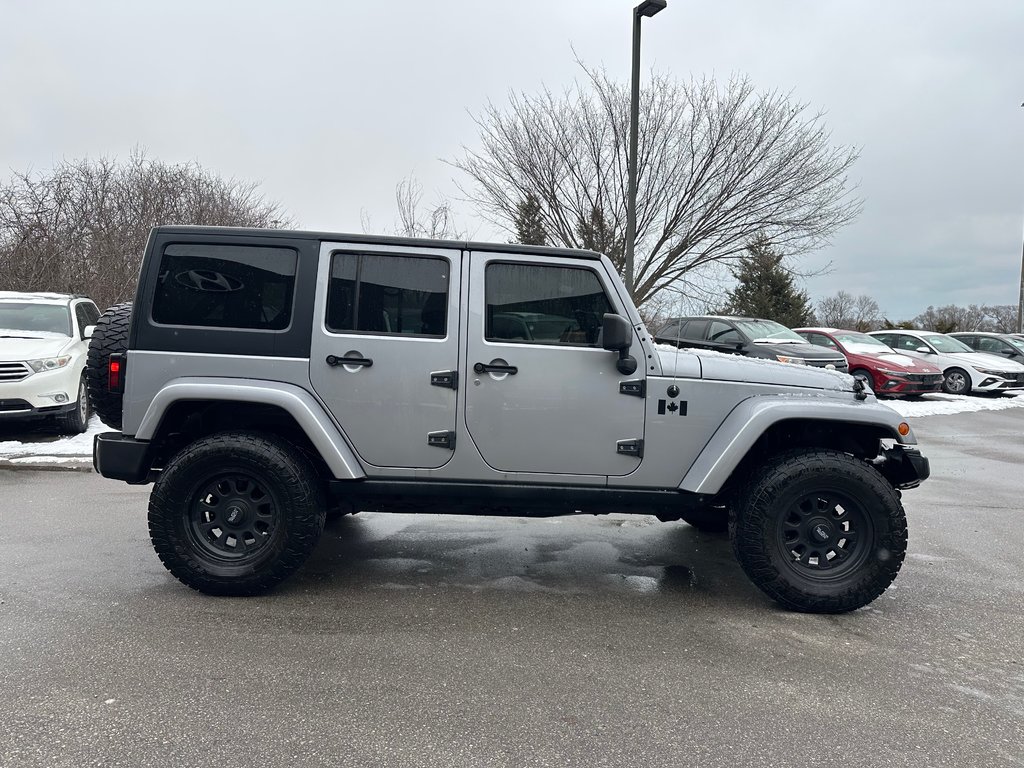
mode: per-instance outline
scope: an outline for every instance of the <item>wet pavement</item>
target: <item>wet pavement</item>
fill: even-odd
[[[0,766],[254,765],[407,766],[785,766],[791,765],[1024,766],[1024,598],[1020,506],[1024,490],[1024,409],[916,419],[914,426],[933,465],[934,478],[904,497],[912,527],[909,557],[894,587],[866,609],[835,618],[782,612],[745,580],[724,537],[704,535],[686,525],[625,516],[537,520],[365,514],[330,522],[320,546],[303,571],[268,597],[245,599],[209,599],[173,581],[151,551],[145,521],[147,491],[83,473],[0,472]]]

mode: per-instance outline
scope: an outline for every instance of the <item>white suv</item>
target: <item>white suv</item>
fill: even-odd
[[[84,373],[89,339],[100,313],[93,301],[81,296],[52,293],[25,293],[0,291],[0,422],[19,419],[52,418],[61,432],[71,434],[84,432],[87,426],[90,410]]]

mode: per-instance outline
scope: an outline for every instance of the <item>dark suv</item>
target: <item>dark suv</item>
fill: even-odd
[[[814,367],[830,367],[843,372],[848,372],[848,361],[840,352],[815,346],[791,330],[774,321],[754,318],[718,316],[676,318],[669,321],[655,334],[655,342],[681,347],[704,349]]]

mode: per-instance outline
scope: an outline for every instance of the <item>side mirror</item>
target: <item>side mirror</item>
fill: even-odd
[[[90,325],[85,327],[82,331],[82,336],[83,340],[87,339],[91,339],[95,330],[96,325]]]
[[[932,354],[932,350],[925,346],[918,346],[915,351],[919,353],[926,354]]]
[[[603,315],[602,332],[602,345],[604,349],[619,352],[619,358],[616,364],[617,370],[624,375],[630,375],[636,371],[638,362],[627,353],[631,346],[633,334],[632,327],[627,319],[612,313],[607,313]]]

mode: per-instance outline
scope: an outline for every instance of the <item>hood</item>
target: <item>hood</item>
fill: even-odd
[[[970,364],[988,369],[996,370],[1011,373],[1019,373],[1024,372],[1024,366],[1003,356],[983,352],[979,352],[974,354],[964,354],[958,355],[962,358],[974,358],[965,361]]]
[[[1009,360],[1003,357],[982,352],[940,352],[938,356],[946,360],[974,367],[979,367],[994,370],[1016,373],[1024,372],[1024,366]],[[943,363],[944,367],[949,363]]]
[[[927,362],[904,355],[896,353],[884,352],[886,353],[857,353],[861,356],[870,358],[893,369],[905,370],[912,373],[940,373],[941,369]]]
[[[0,338],[0,361],[10,362],[31,360],[57,356],[65,352],[66,348],[70,347],[74,340],[70,337],[59,335],[48,335],[44,338]],[[13,335],[21,333],[28,335],[33,332],[4,331],[1,335],[9,334]]]
[[[663,375],[687,378],[702,378],[706,380],[737,381],[838,391],[853,391],[853,377],[837,371],[779,362],[767,359],[746,357],[703,350],[684,350],[660,346],[656,348],[662,367]]]
[[[806,342],[800,343],[796,342],[784,343],[755,341],[754,346],[759,349],[767,351],[773,354],[813,360],[837,360],[843,358],[843,353]]]

